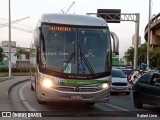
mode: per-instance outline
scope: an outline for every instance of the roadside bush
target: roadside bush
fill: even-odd
[[[2,67],[1,69],[0,67],[0,72],[8,72],[10,70],[8,68]]]
[[[16,68],[12,68],[12,70],[10,71],[15,72],[30,72],[30,70],[33,72],[35,72],[35,68],[27,69],[21,69],[21,70]],[[4,67],[2,68],[0,68],[0,72],[9,72],[9,68],[7,67],[8,68]]]

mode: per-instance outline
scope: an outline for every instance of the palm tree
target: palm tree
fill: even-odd
[[[138,49],[138,60],[139,64],[144,63],[148,62],[147,61],[147,44],[145,43],[143,44],[141,44]]]
[[[21,59],[22,58],[22,54],[25,54],[25,49],[21,48],[17,48],[16,51],[15,56],[17,56],[17,59]],[[21,64],[25,64],[23,62],[19,61],[17,61],[16,65],[17,63],[17,72],[19,68],[20,72],[22,71],[22,66],[25,66]]]
[[[133,65],[134,57],[134,49],[131,45],[130,49],[129,47],[125,53],[124,57],[123,58],[127,60],[125,61],[131,62]]]
[[[160,46],[158,47],[157,47],[150,51],[150,67],[160,67]],[[139,65],[142,63],[146,63],[147,59],[147,44],[145,43],[143,44],[141,44],[138,48],[138,61]],[[125,52],[124,59],[126,59],[128,61],[133,63],[134,59],[134,48],[132,46]]]
[[[150,51],[150,57],[151,65],[153,65],[155,67],[160,67],[160,46],[158,47],[157,47]]]
[[[21,48],[17,48],[16,51],[15,56],[17,56],[17,59],[21,59],[22,58],[22,54],[25,54],[25,49]]]

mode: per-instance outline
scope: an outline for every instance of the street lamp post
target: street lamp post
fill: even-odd
[[[151,20],[150,22],[151,18],[151,0],[149,0],[149,13],[148,26],[148,38],[147,51],[147,65],[148,65],[147,69],[149,70],[150,63],[149,59],[150,57],[149,53],[150,55],[150,26],[151,22],[150,24]]]
[[[9,78],[11,78],[11,13],[10,0],[9,1]]]
[[[139,36],[139,28],[140,14],[138,13],[137,12],[136,16],[135,29],[136,27],[135,32],[135,34],[136,38],[134,48],[134,64],[133,68],[136,69],[137,68],[138,60],[138,50]]]

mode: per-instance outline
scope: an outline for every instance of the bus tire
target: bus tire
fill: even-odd
[[[36,90],[34,88],[31,82],[31,90],[34,91]]]
[[[39,104],[45,104],[47,102],[40,100],[37,96],[37,100]]]
[[[46,102],[47,101],[42,101],[40,97],[40,94],[38,90],[39,88],[37,84],[36,89],[36,94],[37,100],[39,104],[45,104]]]

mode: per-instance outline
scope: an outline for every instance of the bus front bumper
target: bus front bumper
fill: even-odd
[[[39,90],[40,98],[43,101],[64,102],[71,102],[75,101],[82,102],[108,102],[110,98],[110,88],[103,90],[101,90],[93,92],[72,92],[64,91],[60,91],[56,89],[46,88],[41,86]]]

